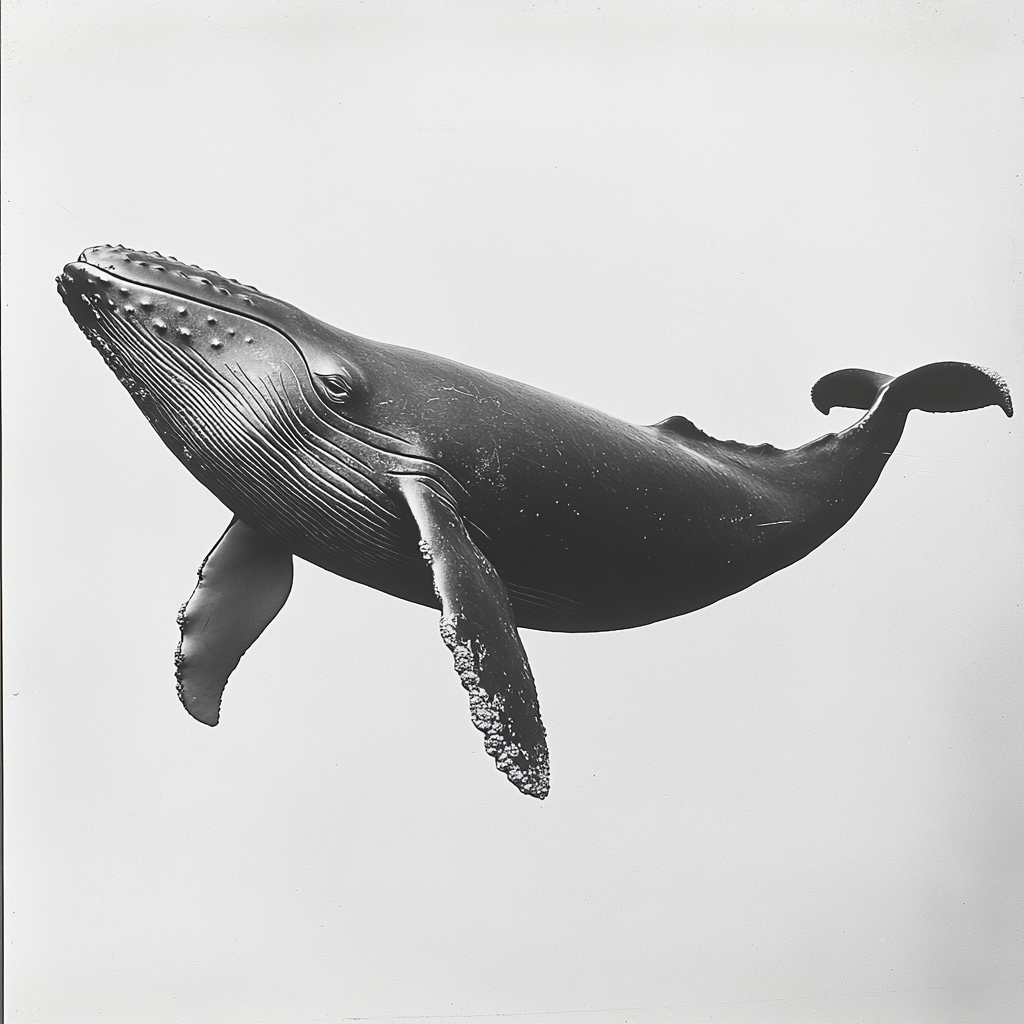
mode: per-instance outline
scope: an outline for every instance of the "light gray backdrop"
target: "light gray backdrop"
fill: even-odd
[[[896,373],[936,359],[957,358],[999,369],[1023,403],[1020,6],[1012,3],[467,3],[5,2],[6,721],[9,1022],[13,1024],[286,1024],[416,1016],[533,1022],[790,1021],[1007,1021],[1022,1009],[1022,442],[1019,424],[994,409],[945,417],[913,413],[897,456],[853,523],[806,560],[717,607],[645,629],[606,635],[525,634],[552,746],[553,794],[543,805],[517,794],[486,757],[432,613],[300,565],[291,602],[235,673],[217,730],[192,722],[174,696],[175,614],[229,515],[170,455],[62,308],[52,277],[85,246],[108,241],[157,250],[236,276],[352,331],[499,371],[642,423],[682,412],[715,436],[795,446],[854,418],[818,415],[807,394],[818,376],[849,365]]]

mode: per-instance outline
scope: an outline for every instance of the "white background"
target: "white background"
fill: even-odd
[[[1023,448],[1019,423],[995,409],[945,416],[913,413],[899,451],[853,522],[803,562],[708,610],[641,630],[591,636],[525,633],[552,749],[553,793],[543,804],[519,795],[485,756],[434,614],[300,564],[292,600],[234,674],[217,730],[193,722],[174,693],[175,614],[229,515],[167,451],[61,306],[52,277],[85,246],[109,241],[168,253],[242,279],[361,335],[437,352],[647,423],[681,412],[713,435],[792,447],[852,421],[849,412],[821,418],[807,396],[818,376],[848,365],[895,373],[942,358],[995,367],[1023,403],[1021,13],[1016,3],[299,2],[64,2],[5,3],[5,217],[7,1019],[13,1024],[282,1024],[423,1017],[534,1022],[1009,1021],[1022,1012]]]

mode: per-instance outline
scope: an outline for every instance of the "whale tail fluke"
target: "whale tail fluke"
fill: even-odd
[[[812,389],[811,396],[814,406],[825,415],[834,407],[870,410],[884,393],[886,406],[899,406],[905,412],[915,409],[931,412],[954,412],[971,410],[994,405],[999,406],[1009,418],[1013,414],[1011,397],[1005,381],[992,371],[968,363],[949,361],[925,365],[894,378],[876,372],[860,369],[844,369],[829,374],[819,380]]]

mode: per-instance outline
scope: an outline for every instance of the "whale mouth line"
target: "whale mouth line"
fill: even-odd
[[[237,309],[226,303],[189,294],[153,283],[141,282],[81,258],[65,267],[63,274],[67,275],[69,266],[76,269],[85,268],[94,273],[101,274],[114,281],[140,289],[144,289],[178,301],[194,303],[197,307],[215,310],[245,319],[277,332],[289,341],[302,359],[310,376],[315,375],[300,346],[289,331],[271,318],[257,315],[256,311]],[[362,429],[370,430],[404,445],[411,445],[407,439],[376,427],[372,428],[359,424]],[[252,290],[264,299],[268,298],[253,287]],[[195,267],[200,273],[217,274]],[[243,295],[242,301],[249,301]],[[62,283],[58,277],[58,287]]]
[[[138,281],[84,260],[79,260],[65,267],[62,275],[57,278],[58,288],[62,295],[78,283],[72,275],[76,272],[83,274],[107,279],[108,284],[119,283],[184,303],[190,303],[202,309],[209,309],[248,320],[280,335],[293,347],[311,379],[314,375],[300,346],[289,332],[271,319],[233,308],[229,305],[187,294],[154,283]],[[390,440],[407,448],[415,448],[413,444],[401,436],[348,419],[333,409],[327,409],[332,418],[338,421],[334,426],[357,442],[374,448],[382,454],[400,460],[411,459],[410,468],[382,470],[386,475],[420,474],[428,476],[448,491],[454,483],[456,493],[465,495],[465,486],[434,459],[419,453],[412,456],[385,443]],[[157,336],[134,318],[128,318],[118,307],[103,310],[104,317],[99,315],[101,310],[86,302],[96,323],[85,332],[118,378],[127,368],[123,359],[112,359],[111,344],[116,344],[104,322],[104,318],[114,318],[126,330],[143,333],[149,339],[148,344],[168,344],[167,340]],[[193,358],[198,358],[191,344],[186,348]],[[381,439],[378,443],[364,435],[375,435]],[[205,332],[206,325],[200,324],[197,329]],[[129,392],[135,397],[132,389],[122,380]],[[196,267],[200,273],[211,273]]]

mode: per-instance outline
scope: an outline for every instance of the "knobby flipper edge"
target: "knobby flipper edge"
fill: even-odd
[[[435,590],[442,605],[441,636],[454,655],[455,668],[465,689],[469,692],[472,723],[484,734],[485,751],[494,759],[498,767],[522,793],[543,799],[549,792],[549,758],[534,681],[516,626],[506,588],[494,568],[474,544],[455,505],[426,478],[403,476],[399,484],[421,533],[421,551],[432,569]]]

